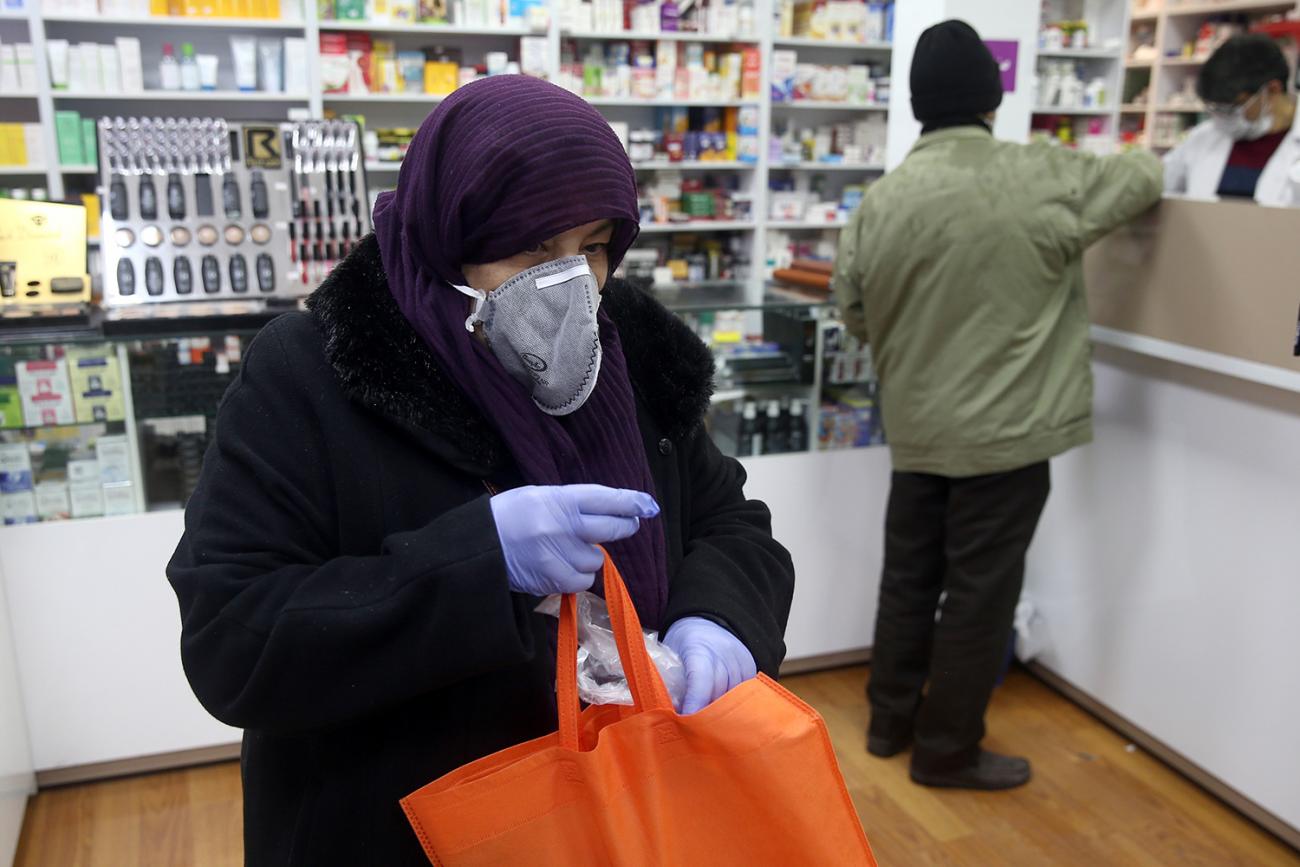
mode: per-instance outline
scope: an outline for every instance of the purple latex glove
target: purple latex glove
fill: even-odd
[[[733,688],[757,675],[756,664],[751,654],[741,641],[725,628],[710,620],[698,617],[686,617],[671,625],[662,642],[675,651],[683,662],[686,672],[686,689],[680,713],[684,715],[694,713],[704,708]]]
[[[572,485],[564,486],[531,486],[509,490],[492,497],[490,503],[506,564],[511,591],[538,596],[589,590],[604,562],[604,554],[595,546],[627,538],[639,531],[639,519],[659,515],[659,506],[650,494],[595,485]]]

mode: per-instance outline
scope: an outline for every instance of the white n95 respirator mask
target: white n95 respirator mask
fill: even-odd
[[[477,301],[465,324],[470,332],[481,322],[490,349],[506,370],[530,391],[533,402],[544,412],[555,417],[571,414],[584,405],[596,387],[602,359],[597,317],[600,300],[599,287],[585,256],[577,255],[545,263],[516,274],[490,293],[457,284],[454,288]]]
[[[1234,141],[1246,140],[1251,141],[1261,138],[1272,131],[1275,121],[1268,99],[1269,95],[1267,86],[1255,94],[1247,103],[1236,107],[1230,112],[1218,113],[1213,119],[1219,130]],[[1246,113],[1249,104],[1256,100],[1262,100],[1262,105],[1258,116],[1253,122],[1247,118]]]

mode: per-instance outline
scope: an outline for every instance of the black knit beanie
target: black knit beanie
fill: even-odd
[[[999,65],[976,31],[966,22],[953,19],[933,26],[922,33],[916,46],[910,76],[911,97],[914,116],[928,127],[949,126],[951,121],[976,121],[982,116],[997,109],[1002,102],[1003,92]]]

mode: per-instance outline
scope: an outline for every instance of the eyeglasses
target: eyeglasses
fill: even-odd
[[[1205,109],[1207,113],[1215,117],[1228,118],[1240,112],[1246,112],[1251,104],[1263,98],[1267,91],[1267,84],[1252,96],[1240,103],[1205,103]]]

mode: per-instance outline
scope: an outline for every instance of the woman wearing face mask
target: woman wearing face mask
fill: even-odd
[[[1300,125],[1296,125],[1296,96],[1288,91],[1289,65],[1274,40],[1259,34],[1236,37],[1223,44],[1201,68],[1196,91],[1206,105],[1210,118],[1192,130],[1186,140],[1165,157],[1166,191],[1204,199],[1223,197],[1253,199],[1263,205],[1300,207]]]
[[[701,427],[711,388],[712,356],[687,328],[648,296],[610,277],[639,231],[633,168],[606,121],[582,99],[535,79],[511,75],[469,85],[442,102],[413,139],[395,191],[379,197],[374,231],[311,298],[310,310],[273,321],[254,341],[222,406],[199,486],[187,508],[186,531],[168,571],[183,615],[182,658],[191,686],[211,714],[244,730],[245,854],[248,865],[422,865],[424,856],[397,799],[466,762],[555,730],[553,622],[533,612],[540,596],[590,589],[606,546],[624,576],[643,621],[684,657],[688,681],[683,713],[698,710],[758,671],[777,673],[793,585],[791,558],[771,537],[768,510],[744,497],[742,468],[719,453]]]

